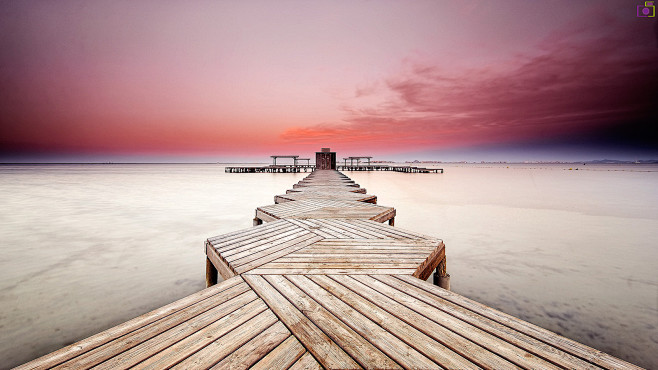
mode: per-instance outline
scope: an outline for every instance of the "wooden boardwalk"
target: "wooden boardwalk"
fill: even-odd
[[[229,166],[225,167],[225,172],[230,173],[295,173],[312,171],[315,169],[315,165],[270,165],[268,166]],[[408,173],[444,173],[443,168],[427,168],[412,166],[400,166],[378,165],[337,165],[338,170],[349,171],[388,171]]]
[[[323,215],[322,207],[331,207],[339,215],[354,212],[354,208],[389,212],[390,208],[356,200],[333,200],[326,197],[313,198],[312,194],[326,194],[327,188],[339,194],[365,195],[351,190],[353,182],[337,171],[316,171],[300,183],[303,190],[289,193],[306,197],[259,208],[279,216],[258,226],[210,238],[206,242],[208,288],[19,367],[23,369],[70,368],[120,369],[124,368],[155,369],[173,368],[182,369],[356,369],[360,368],[473,369],[634,369],[638,367],[488,307],[425,281],[435,269],[444,276],[446,267],[445,248],[442,240],[374,221],[367,212],[360,217],[304,217],[308,212]],[[309,189],[322,187],[321,182],[343,184],[327,186],[321,193]],[[296,205],[285,209],[272,207]]]

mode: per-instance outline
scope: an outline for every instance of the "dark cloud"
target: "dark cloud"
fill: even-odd
[[[538,51],[518,56],[502,65],[464,71],[458,65],[450,69],[440,64],[417,63],[406,70],[385,80],[386,93],[392,97],[370,106],[349,108],[344,123],[338,125],[324,124],[302,129],[290,129],[282,137],[293,142],[317,135],[343,141],[362,140],[365,136],[402,148],[412,145],[428,147],[445,146],[457,147],[482,144],[526,142],[546,139],[573,141],[575,137],[585,145],[610,145],[627,147],[658,148],[658,136],[656,132],[658,99],[658,54],[652,46],[653,39],[646,22],[625,23],[603,14],[587,22],[576,23],[546,38],[538,47]]]

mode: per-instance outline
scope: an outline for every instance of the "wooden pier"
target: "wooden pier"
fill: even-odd
[[[441,168],[427,168],[412,166],[400,166],[378,165],[373,165],[368,164],[364,165],[337,165],[337,169],[343,171],[390,171],[408,173],[444,173],[444,170]]]
[[[230,173],[296,173],[313,171],[315,169],[315,165],[297,165],[280,165],[258,166],[231,166],[225,167],[225,172]],[[440,168],[426,168],[411,166],[403,166],[373,165],[365,164],[363,165],[337,165],[337,170],[348,171],[389,171],[407,173],[444,173],[444,170]]]
[[[225,167],[225,172],[228,173],[294,173],[314,171],[315,165],[270,165],[268,166],[231,166]]]
[[[72,368],[205,369],[357,369],[361,368],[464,369],[639,369],[631,364],[471,300],[441,287],[449,288],[444,242],[440,239],[385,224],[395,216],[395,208],[379,205],[349,178],[336,170],[316,170],[284,195],[276,196],[277,204],[257,207],[258,226],[209,238],[205,243],[207,288],[199,292],[23,365],[20,369]],[[435,271],[435,285],[425,281]]]

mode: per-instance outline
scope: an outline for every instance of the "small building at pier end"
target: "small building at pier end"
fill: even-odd
[[[323,170],[336,170],[336,152],[331,152],[329,148],[321,148],[321,152],[316,152],[316,169]]]

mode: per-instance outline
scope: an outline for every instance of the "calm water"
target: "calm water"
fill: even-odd
[[[645,367],[658,369],[658,275],[655,270],[658,259],[658,166],[579,166],[577,171],[564,166],[512,165],[481,166],[469,165],[444,165],[445,175],[373,172],[346,173],[379,198],[379,204],[397,207],[396,226],[444,238],[454,291]],[[0,368],[10,368],[204,288],[205,265],[203,242],[207,237],[251,226],[255,206],[273,203],[273,195],[283,193],[306,174],[225,174],[220,165],[5,165],[0,168]]]

